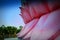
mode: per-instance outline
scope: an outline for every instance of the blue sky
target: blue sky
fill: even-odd
[[[20,15],[19,16],[20,12],[20,11],[19,7],[21,6],[21,4],[20,0],[2,0],[1,5],[0,9],[1,7],[0,12],[0,27],[1,25],[10,26],[16,26],[17,27],[21,25],[24,26],[25,25]]]

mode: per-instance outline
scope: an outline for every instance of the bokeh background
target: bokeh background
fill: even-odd
[[[22,28],[22,26],[23,28],[25,24],[24,23],[22,17],[18,14],[21,14],[21,10],[18,8],[21,7],[21,0],[0,0],[0,40],[6,40],[4,39],[9,40],[18,40],[17,35],[16,35]]]
[[[17,27],[21,25],[24,26],[24,23],[20,15],[18,14],[20,14],[20,10],[19,7],[21,7],[21,0],[0,0],[0,27],[1,25],[10,26],[17,26],[15,27],[19,28]]]

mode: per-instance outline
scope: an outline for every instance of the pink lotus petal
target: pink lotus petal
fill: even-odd
[[[25,23],[29,22],[32,18],[30,17],[29,13],[26,9],[22,8],[21,9],[22,14],[21,15]]]
[[[38,4],[36,5],[32,4],[27,6],[23,6],[21,9],[21,13],[23,13],[19,15],[21,15],[23,19],[25,24],[27,24],[25,26],[21,31],[20,33],[19,31],[18,35],[17,33],[18,37],[23,37],[24,40],[55,40],[60,34],[60,5],[56,3],[51,3],[53,4],[49,3],[44,3],[46,4]]]
[[[24,30],[19,33],[21,34],[17,36],[20,37],[26,35],[28,34],[26,33],[28,33],[34,28],[36,23],[37,23],[38,19],[35,19],[31,21],[32,22],[27,23],[24,29],[22,29]]]
[[[45,15],[41,17],[33,30],[32,34],[31,34],[31,40],[48,40],[51,36],[54,35],[58,30],[60,30],[60,18],[59,17],[60,17],[60,10],[55,11],[51,13],[49,15]],[[46,16],[49,16],[46,18]],[[46,19],[44,20],[45,17]],[[59,31],[60,32],[60,31]]]

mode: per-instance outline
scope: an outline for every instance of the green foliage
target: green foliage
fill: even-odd
[[[24,26],[19,26],[19,28],[16,33],[20,32],[23,27]]]
[[[22,27],[23,26],[19,26],[19,29],[15,28],[17,27],[11,26],[7,26],[7,27],[4,25],[3,24],[0,28],[0,39],[3,39],[9,37],[16,37],[16,34],[21,31]]]

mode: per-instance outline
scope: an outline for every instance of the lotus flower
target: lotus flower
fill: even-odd
[[[21,30],[22,31],[17,34],[18,37],[22,37],[23,39],[24,40],[57,40],[57,38],[60,34],[60,5],[56,4],[57,3],[52,3],[52,4],[48,2],[48,3],[43,4],[45,3],[37,4],[32,4],[27,6],[23,6],[19,9],[21,9],[21,14],[20,14],[22,17],[24,21],[25,25],[23,29]]]

